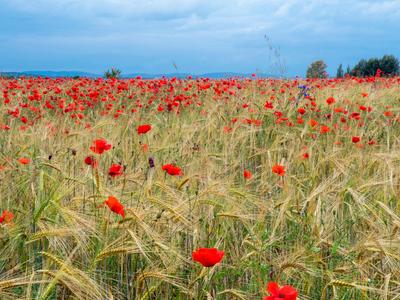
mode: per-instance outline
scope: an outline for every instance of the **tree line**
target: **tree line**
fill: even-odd
[[[399,60],[393,55],[385,55],[381,58],[362,59],[353,67],[347,66],[345,71],[342,64],[338,66],[336,74],[336,78],[342,78],[346,76],[364,77],[373,76],[383,76],[387,77],[400,75],[400,71]],[[328,78],[329,76],[326,70],[327,66],[323,60],[319,60],[312,63],[308,68],[306,74],[307,78]]]

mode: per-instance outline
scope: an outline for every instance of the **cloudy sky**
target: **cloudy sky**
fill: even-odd
[[[284,72],[289,76],[304,76],[307,67],[313,60],[322,59],[327,63],[329,73],[334,74],[339,63],[352,65],[362,58],[375,57],[390,53],[400,57],[400,0],[210,0],[0,0],[0,71],[49,70],[76,70],[94,72],[102,72],[110,66],[118,67],[125,73],[139,72],[154,73],[188,72],[193,73],[220,72],[260,72],[276,74]]]

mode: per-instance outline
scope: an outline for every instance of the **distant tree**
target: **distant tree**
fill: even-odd
[[[340,64],[337,70],[337,73],[336,78],[343,78],[344,76],[344,72],[342,64]]]
[[[372,58],[368,60],[361,59],[351,71],[351,75],[359,77],[372,76],[376,75],[378,69],[380,69],[384,76],[392,76],[399,75],[399,60],[395,56],[391,55],[385,55],[380,59],[376,58]]]
[[[364,76],[367,65],[367,61],[365,59],[361,59],[353,68],[351,71],[351,75],[359,77],[363,77]]]
[[[114,78],[117,79],[119,78],[121,74],[121,70],[118,69],[113,67],[109,70],[108,70],[104,73],[104,77],[108,79]]]
[[[11,73],[5,73],[1,72],[0,74],[0,78],[9,79],[14,79],[18,78],[15,74]]]
[[[387,75],[391,75],[395,76],[400,74],[400,70],[399,61],[395,56],[391,55],[385,55],[381,58],[380,63],[380,68],[383,73]]]
[[[306,76],[308,77],[306,78],[327,78],[328,76],[327,72],[326,71],[327,66],[322,59],[314,62],[308,67]]]
[[[351,75],[351,67],[348,65],[346,69],[345,75]]]
[[[372,58],[368,60],[366,66],[364,73],[364,76],[373,76],[375,75],[377,70],[380,69],[381,65],[381,63],[380,59],[374,58]]]

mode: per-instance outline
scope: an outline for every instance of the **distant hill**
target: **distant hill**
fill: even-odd
[[[169,78],[186,78],[189,76],[196,78],[206,78],[219,79],[237,77],[244,78],[248,78],[253,75],[249,73],[225,72],[215,72],[213,73],[196,74],[184,73],[153,74],[143,73],[136,73],[122,74],[121,77],[124,78],[134,78],[140,76],[144,79],[151,79],[164,77]],[[0,72],[0,76],[7,77],[19,77],[23,76],[28,77],[48,77],[52,78],[63,77],[79,77],[96,78],[103,77],[103,74],[98,74],[86,72],[76,71],[24,71],[22,72]],[[261,73],[257,73],[256,76],[259,78],[277,78],[274,75]]]
[[[206,78],[219,79],[237,77],[243,78],[247,78],[252,77],[252,74],[248,73],[226,72],[215,72],[213,73],[196,74],[184,73],[152,74],[140,73],[122,74],[122,78],[134,78],[140,75],[144,79],[148,79],[159,78],[163,77],[170,78],[176,77],[177,78],[186,78],[191,75],[194,78]],[[277,76],[262,73],[258,73],[255,75],[259,78],[276,78]]]
[[[9,76],[15,77],[19,77],[23,76],[28,77],[48,77],[52,78],[63,77],[77,77],[75,76],[93,78],[101,77],[101,75],[96,74],[92,73],[76,71],[24,71],[22,72],[0,72],[0,76],[11,77]]]

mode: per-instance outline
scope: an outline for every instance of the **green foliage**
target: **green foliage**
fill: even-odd
[[[342,64],[340,64],[338,68],[336,78],[343,78],[344,76],[344,72]]]
[[[15,75],[10,73],[6,73],[0,72],[0,78],[9,79],[14,79],[18,77],[16,76]]]
[[[116,68],[112,67],[112,68],[108,70],[104,73],[104,77],[108,79],[116,79],[120,78],[121,72],[122,71]]]
[[[384,74],[399,75],[400,73],[399,61],[395,56],[391,55],[384,55],[380,61],[380,67]]]
[[[326,71],[327,66],[323,60],[320,60],[313,62],[308,68],[306,76],[308,77],[306,78],[327,78],[328,76],[327,72]]]
[[[364,76],[365,76],[365,71],[367,67],[367,61],[365,59],[361,59],[353,69],[352,68],[351,75],[359,77]]]
[[[391,55],[386,55],[379,59],[377,58],[372,58],[368,60],[362,59],[358,62],[352,70],[351,75],[359,77],[375,76],[379,68],[381,70],[384,76],[395,76],[399,74],[399,61],[395,56]]]
[[[350,75],[351,73],[351,67],[348,65],[346,69],[345,75]]]

